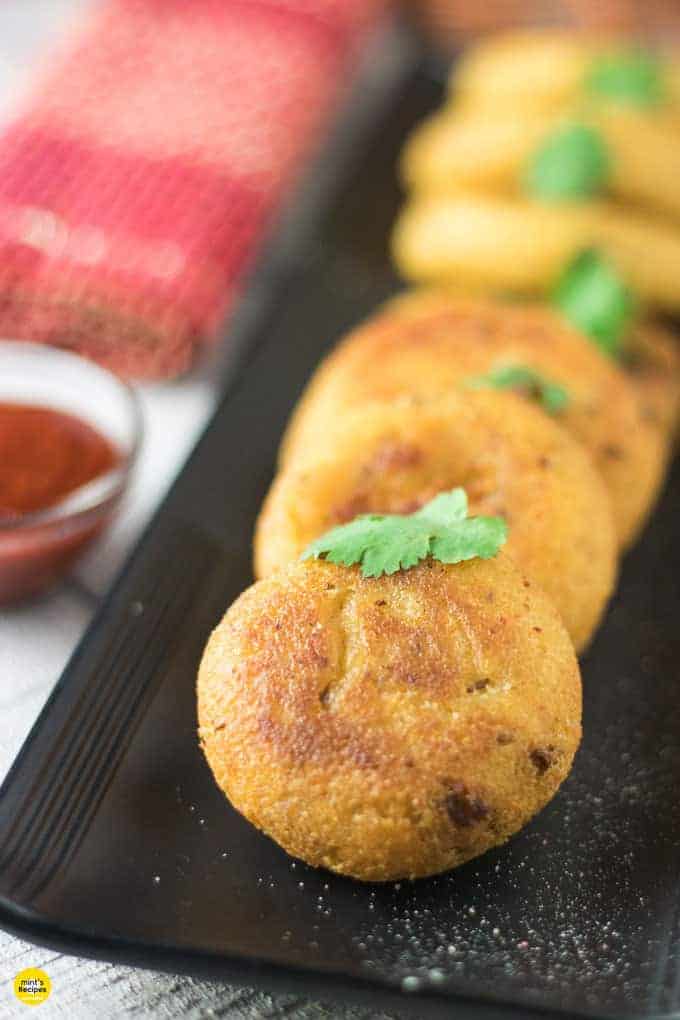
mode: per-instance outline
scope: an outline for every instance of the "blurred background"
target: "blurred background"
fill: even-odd
[[[666,41],[679,32],[680,3],[673,0],[484,0],[272,0],[268,3],[195,0],[5,0],[0,5],[0,242],[0,335],[65,347],[132,381],[143,419],[143,440],[120,512],[90,550],[44,596],[0,612],[0,777],[4,776],[53,685],[143,529],[210,418],[228,374],[237,340],[224,325],[242,297],[248,274],[282,207],[304,172],[341,101],[350,72],[366,58],[387,17],[397,11],[433,49],[448,57],[485,31],[540,25],[623,33]],[[0,957],[8,973],[48,960],[49,973],[62,990],[60,1015],[93,1016],[93,1005],[80,995],[84,979],[108,973],[107,999],[98,999],[96,1016],[155,1015],[165,1000],[175,999],[174,1016],[203,1016],[210,1003],[224,1015],[279,1016],[266,996],[54,957],[0,935]],[[295,1017],[330,1015],[297,1003]]]

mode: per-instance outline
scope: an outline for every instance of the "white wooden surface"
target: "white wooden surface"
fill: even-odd
[[[157,503],[178,470],[210,414],[215,401],[214,366],[208,365],[176,384],[144,388],[141,392],[146,428],[144,448],[129,499],[115,527],[61,587],[49,597],[24,608],[0,613],[0,779],[4,776],[109,583]],[[290,997],[273,998],[257,989],[237,989],[221,984],[153,973],[68,957],[29,945],[0,932],[0,1018],[25,1016],[28,1008],[15,1000],[11,986],[15,973],[26,967],[42,967],[51,976],[53,992],[49,1000],[38,1008],[38,1017],[68,1017],[72,1020],[151,1017],[196,1020],[203,1017],[296,1018],[310,1020],[325,1017],[367,1018],[384,1016],[370,1011],[325,1005]],[[0,124],[18,108],[45,53],[68,32],[69,25],[98,0],[2,0],[0,7]]]

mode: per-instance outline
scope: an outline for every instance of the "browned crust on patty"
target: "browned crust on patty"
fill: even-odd
[[[586,452],[566,431],[533,406],[512,393],[486,390],[453,393],[440,399],[367,404],[344,412],[338,426],[326,432],[324,456],[291,462],[276,479],[262,508],[255,534],[255,575],[263,576],[286,565],[323,532],[364,512],[409,513],[440,493],[461,485],[466,489],[472,514],[503,515],[509,526],[508,551],[553,600],[578,650],[585,647],[600,619],[616,580],[617,544],[608,495]]]
[[[552,605],[505,555],[448,567],[430,560],[411,570],[378,579],[363,579],[358,571],[317,561],[296,564],[248,589],[229,610],[207,645],[197,681],[201,743],[218,784],[239,811],[296,857],[361,879],[382,880],[425,875],[451,868],[507,839],[552,797],[569,770],[580,736],[580,678],[570,641]]]
[[[661,485],[670,450],[668,422],[677,407],[677,387],[662,392],[657,371],[644,396],[633,379],[548,308],[537,304],[512,304],[488,300],[456,298],[442,292],[416,291],[386,306],[382,312],[349,335],[322,364],[313,377],[292,418],[282,444],[282,462],[286,464],[323,452],[329,430],[337,426],[348,409],[373,400],[391,400],[405,395],[422,398],[450,393],[470,377],[483,374],[500,364],[517,363],[527,364],[568,389],[571,403],[558,420],[587,448],[609,491],[621,545],[628,547],[643,526]],[[652,385],[656,396],[650,400]]]

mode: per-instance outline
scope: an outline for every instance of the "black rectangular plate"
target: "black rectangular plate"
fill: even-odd
[[[615,602],[584,665],[585,737],[573,773],[552,805],[511,843],[451,874],[413,884],[366,887],[295,863],[234,812],[216,788],[196,744],[194,674],[205,639],[227,604],[251,581],[250,544],[254,519],[269,482],[283,424],[309,372],[338,335],[398,287],[388,261],[387,238],[400,197],[393,167],[406,131],[439,100],[442,89],[425,62],[405,59],[399,86],[361,144],[354,138],[355,161],[339,176],[324,207],[276,245],[278,270],[265,279],[276,298],[267,321],[249,335],[250,363],[226,398],[114,591],[60,681],[0,793],[0,924],[30,939],[87,955],[328,995],[332,993],[419,1016],[505,1016],[507,1012],[607,1016],[669,1016],[680,1007],[678,896],[680,880],[680,648],[677,520],[680,474],[675,471],[649,529],[625,564]]]

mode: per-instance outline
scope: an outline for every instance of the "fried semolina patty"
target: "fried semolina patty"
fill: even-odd
[[[641,400],[641,416],[647,422],[661,428],[670,438],[676,433],[680,411],[680,351],[677,338],[671,328],[649,317],[644,317],[635,322],[624,344],[623,354],[618,366],[635,387]],[[421,288],[402,292],[383,306],[381,313],[422,320],[461,309],[461,300],[445,290]],[[537,326],[539,317],[544,317],[546,328],[566,330],[573,335],[577,332],[563,322],[558,322],[559,316],[554,310],[537,304],[524,305],[527,327]],[[521,328],[520,306],[513,302],[509,315],[513,317],[515,328]],[[579,435],[580,440],[588,445],[585,435]],[[589,364],[584,370],[591,372],[593,368]],[[560,337],[551,342],[559,344]],[[593,342],[585,337],[591,347]],[[579,339],[585,338],[578,332]],[[597,361],[603,361],[599,354]],[[569,425],[568,419],[562,423]]]
[[[566,125],[574,123],[594,129],[606,147],[610,163],[606,191],[622,201],[635,203],[676,216],[680,215],[680,118],[663,111],[614,106],[603,109],[598,106],[576,109],[571,115],[526,112],[509,117],[506,112],[472,114],[458,111],[456,107],[445,108],[420,124],[408,139],[401,158],[402,174],[408,186],[421,193],[450,192],[454,187],[496,190],[507,194],[521,194],[526,185],[525,174],[533,156],[547,140]]]
[[[462,104],[479,109],[557,109],[578,99],[589,63],[596,57],[596,47],[592,41],[567,31],[517,31],[495,34],[470,49],[456,65],[451,76],[451,92]]]
[[[392,235],[392,255],[397,268],[406,280],[419,285],[455,287],[459,290],[481,293],[516,293],[522,295],[546,292],[576,253],[595,244],[596,224],[601,211],[597,202],[549,204],[487,192],[455,188],[447,192],[412,193],[405,202],[395,222]]]
[[[364,579],[358,570],[319,561],[300,562],[252,586],[232,605],[208,642],[198,676],[199,739],[216,781],[236,809],[291,854],[308,862],[368,882],[422,877],[453,868],[507,840],[552,798],[568,773],[580,739],[581,693],[579,670],[568,635],[548,598],[502,553],[488,561],[476,559],[450,567],[429,559],[411,570],[375,579]]]
[[[558,111],[584,99],[588,74],[593,62],[601,57],[635,49],[635,41],[549,29],[533,29],[493,34],[469,49],[461,60],[457,61],[450,81],[452,96],[468,109],[517,112],[524,110],[543,110]],[[665,51],[660,55],[665,95],[664,107],[675,113],[680,113],[680,65],[677,50]]]
[[[420,285],[454,287],[463,292],[541,295],[549,291],[564,268],[581,250],[592,247],[605,251],[640,298],[651,306],[672,313],[680,311],[680,225],[677,220],[624,206],[613,201],[545,203],[538,200],[453,187],[451,191],[411,195],[395,222],[392,238],[392,255],[403,278]]]
[[[373,400],[388,400],[404,395],[426,398],[452,392],[467,381],[503,365],[524,364],[567,388],[569,403],[559,416],[560,423],[587,448],[609,491],[621,546],[629,546],[642,528],[662,482],[670,449],[668,421],[675,416],[678,396],[678,376],[674,370],[664,382],[650,355],[640,354],[638,375],[628,375],[546,305],[459,298],[438,292],[416,291],[387,305],[383,312],[350,334],[317,370],[289,424],[282,446],[282,463],[289,464],[303,456],[322,453],[328,432],[348,408]],[[668,339],[661,345],[659,332],[647,327],[645,335],[656,337],[654,358],[678,363]]]
[[[343,416],[341,427],[328,435],[324,457],[293,464],[276,478],[258,519],[255,541],[255,576],[265,576],[294,560],[315,537],[361,513],[411,513],[441,492],[464,486],[472,514],[504,516],[509,528],[508,551],[553,600],[578,650],[584,648],[597,625],[616,581],[617,544],[610,504],[604,485],[585,451],[567,432],[521,398],[511,393],[485,390],[418,402],[407,398],[395,402],[369,404]]]

